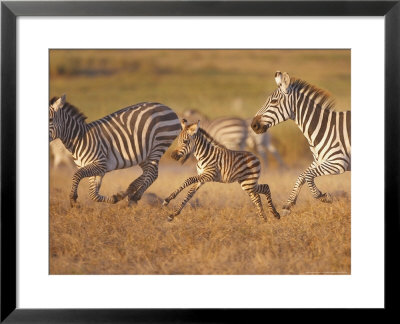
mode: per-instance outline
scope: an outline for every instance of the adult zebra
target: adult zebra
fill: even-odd
[[[198,175],[189,178],[176,190],[168,197],[164,201],[163,205],[165,206],[181,192],[185,188],[193,184],[186,197],[176,211],[169,216],[168,220],[172,221],[175,216],[179,215],[181,211],[186,204],[203,184],[207,182],[216,182],[227,183],[238,182],[242,188],[250,197],[252,201],[256,206],[260,217],[267,221],[267,219],[264,213],[259,193],[266,196],[269,210],[278,220],[280,217],[273,204],[269,187],[267,184],[258,184],[258,180],[260,176],[260,163],[258,159],[254,154],[244,151],[236,151],[230,150],[213,139],[207,132],[200,128],[200,121],[189,125],[184,118],[182,121],[182,130],[178,138],[177,148],[172,153],[172,157],[177,160],[182,159],[184,163],[192,153],[197,160],[197,171]]]
[[[54,98],[50,100],[49,113],[49,138],[50,142],[57,138],[61,139],[66,148],[71,152],[75,161],[79,168],[73,175],[70,197],[71,206],[76,202],[78,185],[82,178],[90,177],[89,197],[98,202],[114,203],[128,196],[129,202],[137,202],[148,187],[154,182],[158,175],[158,164],[161,157],[180,132],[180,122],[176,114],[168,107],[158,103],[141,103],[124,108],[91,123],[85,123],[86,117],[75,107],[68,103],[64,94],[61,98]],[[138,164],[143,169],[143,174],[130,184],[126,191],[109,197],[100,195],[99,192],[103,176],[108,172],[113,170],[127,168]]]
[[[281,158],[279,153],[271,141],[270,133],[265,133],[260,136],[258,136],[251,131],[251,119],[246,120],[236,117],[222,117],[211,120],[197,110],[190,109],[183,112],[183,117],[191,121],[201,120],[202,128],[219,143],[232,150],[243,150],[247,148],[252,151],[261,158],[264,170],[268,164],[268,159],[266,151],[270,152],[275,158],[282,169],[287,167]]]
[[[292,78],[286,73],[277,71],[274,76],[278,87],[268,98],[263,106],[257,113],[252,122],[252,128],[257,134],[265,133],[270,127],[289,119],[294,120],[308,141],[314,160],[310,166],[299,176],[296,182],[287,202],[283,207],[285,215],[289,213],[291,208],[296,202],[298,195],[303,184],[307,183],[313,197],[325,202],[332,202],[331,194],[323,193],[315,186],[314,180],[317,176],[339,174],[351,170],[351,111],[340,112],[333,110],[334,106],[331,97],[322,90],[300,79]]]

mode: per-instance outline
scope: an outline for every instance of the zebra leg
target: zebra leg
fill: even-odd
[[[188,186],[195,183],[200,182],[201,182],[200,176],[192,176],[194,177],[189,177],[179,188],[172,193],[166,198],[164,199],[163,206],[167,206],[169,202],[173,199],[183,190]]]
[[[154,161],[150,161],[152,162],[147,163],[142,166],[143,172],[142,176],[137,179],[137,183],[135,185],[136,179],[132,184],[133,190],[128,195],[129,204],[136,203],[140,200],[143,194],[158,177],[158,163]],[[128,190],[129,192],[129,187]]]
[[[283,206],[282,209],[283,209],[282,214],[285,216],[289,214],[290,214],[290,209],[295,205],[302,186],[303,186],[306,181],[306,176],[309,170],[313,168],[315,164],[314,163],[316,162],[313,162],[310,167],[305,170],[304,172],[299,175],[287,201]]]
[[[138,188],[140,188],[142,182],[144,178],[144,176],[143,174],[136,179],[128,186],[127,190],[116,194],[113,197],[118,201],[123,200],[126,196],[127,198],[128,194],[133,192],[134,193],[136,192]]]
[[[115,202],[119,201],[115,199],[115,196],[109,197],[103,196],[99,194],[99,192],[102,181],[104,175],[99,175],[101,176],[96,176],[90,177],[89,182],[90,180],[89,187],[89,197],[93,200],[97,202],[117,203]]]
[[[267,218],[264,211],[261,203],[261,199],[259,194],[251,190],[246,190],[247,194],[249,195],[251,200],[257,208],[258,214],[265,222],[267,222]]]
[[[265,214],[261,203],[261,199],[258,193],[257,183],[256,182],[258,178],[257,176],[257,179],[251,179],[239,181],[239,183],[244,191],[249,195],[251,200],[255,205],[257,209],[259,217],[260,216],[266,223],[267,219],[267,218]]]
[[[259,184],[256,189],[258,194],[263,194],[265,195],[267,199],[267,203],[269,211],[278,219],[280,219],[280,215],[275,208],[274,204],[273,203],[269,186],[266,184]]]
[[[95,162],[90,164],[89,164],[77,170],[74,174],[72,180],[72,186],[71,191],[69,196],[70,200],[71,208],[75,204],[78,197],[77,190],[78,190],[78,186],[81,180],[82,179],[86,177],[100,176],[104,176],[106,170],[104,165],[100,162]]]
[[[342,172],[338,169],[336,169],[331,166],[333,165],[329,165],[329,161],[324,163],[312,169],[310,169],[306,175],[306,181],[309,188],[314,198],[319,199],[321,202],[330,203],[332,202],[332,198],[330,194],[328,193],[322,193],[316,186],[314,182],[314,179],[319,176],[326,175],[332,175],[339,174]]]
[[[178,209],[176,209],[174,213],[168,216],[168,221],[172,221],[173,220],[175,216],[179,215],[181,211],[187,203],[194,195],[196,192],[204,183],[199,182],[199,183],[196,184],[192,186],[188,192],[187,196],[185,198],[182,202]]]
[[[129,205],[132,205],[132,203],[136,203],[141,197],[144,191],[150,186],[152,182],[154,182],[158,175],[158,168],[159,167],[155,166],[155,170],[151,163],[149,167],[148,164],[141,164],[140,166],[143,171],[142,175],[141,175],[130,184],[125,192],[120,192],[113,196],[118,201],[122,200],[128,196]],[[150,179],[151,183],[149,183],[149,179],[147,179],[147,188],[142,186],[146,186],[146,177],[149,177],[150,173]],[[140,191],[143,188],[143,192],[141,194]]]

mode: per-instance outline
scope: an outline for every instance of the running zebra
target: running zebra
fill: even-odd
[[[185,119],[182,119],[182,130],[178,138],[177,149],[172,152],[172,157],[177,160],[182,159],[183,164],[193,153],[197,161],[197,171],[198,175],[189,178],[175,191],[167,198],[163,202],[164,207],[181,192],[185,188],[193,184],[186,197],[176,211],[169,216],[168,220],[172,221],[175,216],[179,215],[183,208],[201,186],[206,182],[217,182],[226,183],[239,182],[242,188],[250,197],[252,201],[256,206],[260,217],[267,221],[261,202],[259,193],[266,195],[269,210],[278,220],[280,217],[273,204],[269,187],[267,184],[258,184],[258,180],[260,176],[260,163],[258,159],[254,154],[244,151],[232,151],[220,144],[202,129],[199,127],[200,121],[189,125]]]
[[[294,120],[308,141],[314,160],[310,166],[299,176],[296,182],[287,202],[283,207],[285,215],[289,213],[291,208],[295,204],[302,185],[306,182],[313,196],[323,202],[332,202],[331,194],[323,193],[316,187],[314,180],[317,176],[339,174],[351,170],[351,111],[335,112],[332,99],[326,92],[299,79],[290,78],[288,74],[277,71],[274,76],[278,87],[268,98],[266,102],[253,119],[251,128],[258,134],[265,133],[269,128],[286,120],[290,119]]]
[[[76,202],[78,185],[82,178],[90,177],[89,195],[91,199],[100,202],[116,203],[127,196],[130,203],[137,202],[145,191],[156,179],[158,175],[158,164],[161,157],[180,132],[180,122],[176,115],[170,108],[158,103],[141,103],[127,107],[90,123],[85,122],[86,117],[78,109],[67,102],[65,95],[60,98],[54,98],[50,100],[49,113],[49,138],[50,142],[57,138],[61,139],[66,148],[71,152],[74,159],[79,168],[73,175],[70,197],[71,207]],[[103,196],[99,194],[101,183],[104,176],[109,171],[131,167],[139,164],[144,173],[130,184],[126,191],[109,197]]]

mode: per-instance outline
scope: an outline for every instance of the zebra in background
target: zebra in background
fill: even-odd
[[[260,163],[258,159],[254,154],[244,151],[232,151],[220,144],[215,140],[205,131],[199,127],[200,122],[188,125],[186,120],[182,119],[182,130],[178,138],[177,148],[172,153],[172,157],[177,160],[182,159],[183,164],[192,153],[197,161],[197,171],[198,175],[189,178],[175,191],[168,197],[164,201],[163,205],[165,206],[181,192],[185,188],[193,184],[186,197],[176,211],[169,216],[168,220],[172,221],[175,216],[179,215],[181,211],[186,204],[203,184],[207,182],[217,182],[226,183],[239,182],[242,188],[250,197],[252,201],[256,206],[260,217],[267,221],[261,202],[259,193],[266,195],[269,210],[278,220],[280,217],[273,204],[269,187],[267,184],[258,184],[258,180],[260,176]]]
[[[292,78],[286,73],[277,71],[274,76],[278,87],[268,98],[263,106],[254,117],[252,123],[252,129],[258,134],[265,133],[269,128],[291,118],[296,123],[308,141],[314,160],[310,166],[299,176],[296,182],[287,202],[283,207],[285,214],[289,214],[291,207],[295,204],[303,183],[307,183],[313,197],[325,202],[332,202],[331,194],[323,193],[316,187],[314,180],[317,176],[339,174],[351,170],[351,111],[340,112],[333,110],[334,105],[330,96],[322,90],[300,79]]]
[[[243,119],[235,117],[220,117],[213,120],[208,119],[205,115],[196,110],[190,109],[183,112],[183,117],[190,120],[201,120],[202,124],[202,128],[212,137],[218,142],[223,145],[227,148],[233,150],[244,150],[246,146],[246,142],[248,135],[248,127],[247,123]]]
[[[183,117],[190,120],[190,121],[201,120],[202,128],[207,131],[208,134],[221,144],[232,150],[243,150],[247,148],[252,151],[261,158],[264,170],[267,167],[268,161],[267,151],[273,155],[281,168],[287,168],[286,164],[282,160],[279,153],[271,141],[271,137],[269,133],[265,133],[258,137],[251,129],[251,119],[244,120],[236,117],[221,117],[210,121],[206,116],[196,110],[191,109],[183,112]]]
[[[127,196],[130,203],[139,201],[146,189],[158,178],[158,165],[161,157],[180,132],[180,122],[176,114],[168,107],[158,103],[141,103],[124,108],[93,122],[86,123],[86,118],[78,109],[67,102],[65,95],[60,98],[54,98],[50,100],[49,113],[49,142],[59,138],[70,152],[79,168],[74,174],[72,180],[72,188],[70,194],[70,201],[72,206],[76,202],[78,185],[82,178],[90,177],[89,194],[90,198],[98,202],[116,203]],[[130,184],[126,191],[109,197],[103,196],[99,194],[101,183],[104,176],[109,171],[131,167],[139,164],[144,173]]]
[[[282,159],[278,151],[272,142],[271,137],[269,133],[257,134],[254,133],[251,128],[252,118],[246,120],[246,124],[248,125],[248,136],[246,140],[246,144],[247,148],[259,155],[263,163],[263,168],[266,169],[268,165],[268,160],[267,151],[272,154],[278,163],[279,167],[282,169],[287,169],[288,167]]]
[[[68,167],[74,167],[75,165],[72,155],[65,147],[63,143],[62,143],[60,139],[56,139],[50,143],[50,154],[53,158],[53,167],[54,169],[58,169],[63,165],[67,166]]]

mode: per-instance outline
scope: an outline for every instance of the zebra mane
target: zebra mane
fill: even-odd
[[[87,119],[87,116],[80,112],[78,108],[74,106],[67,102],[66,101],[62,109],[68,113],[71,117],[78,121],[83,121]],[[50,101],[50,105],[55,104],[53,103],[59,99],[60,98],[56,97],[53,97]]]
[[[215,146],[218,147],[227,149],[226,148],[225,146],[221,144],[217,141],[202,128],[200,127],[198,131],[199,132],[211,143]]]
[[[325,110],[334,110],[335,106],[335,104],[334,100],[330,94],[326,91],[315,86],[310,84],[307,82],[303,80],[295,78],[291,78],[290,84],[291,88],[292,88],[298,91],[307,92],[309,96],[310,95],[313,94],[313,99],[314,101],[318,101],[318,106],[319,104],[321,108]]]

